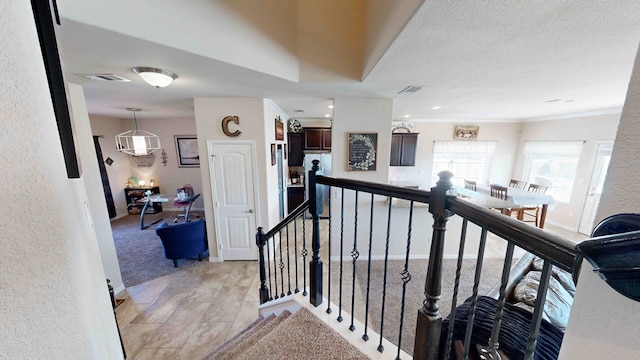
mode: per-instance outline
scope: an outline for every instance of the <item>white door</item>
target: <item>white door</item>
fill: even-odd
[[[254,144],[249,142],[242,142],[226,143],[211,141],[209,145],[213,200],[218,242],[222,247],[220,258],[226,260],[257,260],[258,251],[255,243],[256,221],[256,191],[254,175],[255,164],[254,157]]]
[[[613,144],[611,143],[601,143],[598,148],[598,152],[589,186],[589,189],[585,203],[578,231],[589,236],[594,226],[594,222],[600,199],[610,160]]]

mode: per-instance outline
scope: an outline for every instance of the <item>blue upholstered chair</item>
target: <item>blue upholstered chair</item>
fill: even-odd
[[[165,221],[156,228],[156,233],[160,238],[162,242],[166,258],[173,260],[174,266],[177,267],[177,260],[197,256],[199,261],[208,255],[208,245],[207,241],[205,221],[196,221],[192,222],[187,222],[174,225],[168,225]]]

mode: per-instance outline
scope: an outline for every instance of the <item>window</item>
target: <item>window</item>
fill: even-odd
[[[526,157],[525,172],[524,176],[528,183],[549,186],[548,194],[552,195],[556,201],[566,203],[570,202],[571,195],[578,164],[582,150],[583,145],[583,141],[573,141],[569,142],[526,142],[524,152]]]
[[[464,186],[464,179],[476,181],[480,184],[485,183],[489,176],[491,160],[497,143],[496,141],[436,141],[434,144],[434,162],[432,178],[433,185],[438,179],[437,174],[444,170],[451,171],[455,176],[452,181],[456,186]]]

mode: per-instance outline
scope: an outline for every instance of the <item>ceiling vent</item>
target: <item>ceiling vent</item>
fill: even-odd
[[[294,109],[293,112],[296,113],[302,113],[305,111],[301,109]]]
[[[409,85],[411,86],[408,86],[402,90],[398,92],[398,94],[407,93],[414,93],[419,91],[424,88],[422,87],[424,86]]]
[[[91,80],[100,81],[125,82],[130,82],[131,80],[122,77],[114,74],[76,74],[76,75],[87,78]]]

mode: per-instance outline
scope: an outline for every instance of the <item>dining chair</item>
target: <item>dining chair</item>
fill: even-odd
[[[508,188],[506,187],[494,184],[490,184],[490,195],[493,197],[498,198],[502,200],[507,200],[507,194]],[[511,216],[512,212],[512,208],[491,208],[494,210],[500,211],[501,213],[506,215]]]
[[[526,186],[526,182],[524,181],[517,180],[513,179],[511,179],[509,185],[509,187],[519,189],[524,190]]]
[[[527,222],[531,222],[535,223],[536,227],[539,227],[539,223],[540,205],[536,204],[537,205],[526,205],[521,208],[522,215],[519,215],[519,217],[522,221]],[[533,184],[529,184],[528,191],[535,193],[541,194],[545,194],[548,189],[548,186]]]
[[[477,187],[476,186],[476,181],[467,180],[465,179],[464,181],[465,189],[470,189],[468,190],[476,191]]]

